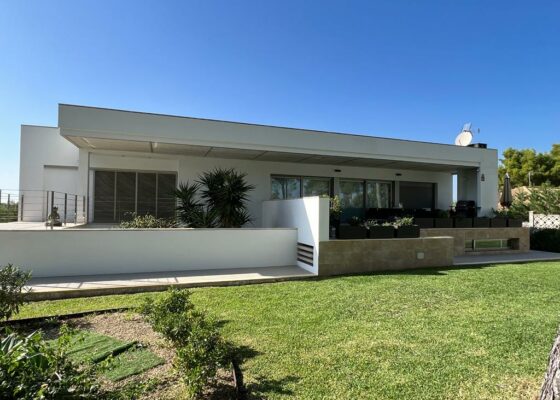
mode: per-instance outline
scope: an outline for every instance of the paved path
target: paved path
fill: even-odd
[[[165,290],[171,285],[179,287],[220,286],[270,282],[307,278],[315,276],[311,273],[296,266],[279,267],[245,268],[168,272],[77,276],[50,278],[34,278],[30,281],[28,297],[31,300],[39,300],[114,294],[118,294]]]
[[[538,261],[545,261],[560,260],[560,253],[556,253],[532,250],[528,252],[522,253],[496,254],[472,255],[458,256],[454,257],[454,266],[478,265],[495,264],[514,263],[518,263]]]

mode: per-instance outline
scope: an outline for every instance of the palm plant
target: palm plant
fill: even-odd
[[[220,226],[225,228],[240,227],[251,221],[246,204],[248,200],[248,193],[256,187],[246,182],[246,174],[237,172],[234,168],[227,169],[217,168],[212,171],[203,173],[199,178],[198,183],[201,188],[201,198],[206,202],[209,213],[214,213]]]
[[[179,205],[177,208],[179,220],[187,227],[198,228],[208,228],[215,227],[217,216],[215,212],[204,205],[199,199],[199,193],[200,185],[196,183],[192,184],[188,182],[180,184],[178,189],[175,190],[175,195],[179,201]]]

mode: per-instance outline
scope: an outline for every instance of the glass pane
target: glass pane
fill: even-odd
[[[366,208],[391,208],[391,183],[387,182],[380,182],[368,181],[366,184],[366,191],[367,195],[366,200],[367,201]]]
[[[124,220],[131,220],[135,211],[136,191],[136,173],[132,172],[117,172],[116,175],[117,182],[116,187],[116,218],[117,222]]]
[[[330,178],[303,178],[303,196],[328,196],[330,193]]]
[[[363,181],[349,181],[341,180],[339,183],[339,197],[341,202],[342,212],[341,221],[346,222],[351,218],[355,216],[362,218],[364,213],[364,186]]]
[[[404,209],[432,209],[435,203],[434,194],[434,189],[435,187],[433,183],[409,182],[400,182],[399,187],[399,201]]]
[[[158,174],[158,193],[157,218],[173,218],[176,214],[176,199],[174,193],[175,188],[176,189],[176,174]]]
[[[156,173],[138,173],[138,181],[137,204],[137,215],[145,215],[149,214],[155,216],[156,214]]]
[[[115,178],[115,172],[111,171],[95,171],[94,178],[94,222],[114,222]]]
[[[300,197],[300,178],[282,177],[271,177],[271,199],[291,199]]]

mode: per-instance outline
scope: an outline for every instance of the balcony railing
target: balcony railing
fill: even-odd
[[[58,220],[61,224],[74,223],[74,224],[87,222],[87,197],[75,194],[56,191],[34,190],[20,190],[0,189],[0,223],[14,222],[18,221],[27,222],[45,222],[49,220],[49,216],[56,214],[58,215]]]

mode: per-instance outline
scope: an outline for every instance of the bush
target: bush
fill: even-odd
[[[204,313],[196,310],[190,299],[190,292],[186,290],[181,290],[170,288],[166,294],[156,300],[146,299],[140,308],[140,310],[155,331],[160,333],[174,345],[177,353],[174,362],[175,368],[186,385],[189,393],[193,397],[200,394],[205,386],[214,379],[218,368],[226,365],[229,359],[229,345],[222,338],[217,325],[214,321],[208,319]]]
[[[201,194],[201,198],[206,201],[209,211],[215,214],[220,227],[229,228],[240,227],[251,221],[246,205],[248,201],[248,193],[256,187],[246,182],[246,174],[238,172],[232,168],[228,169],[216,168],[215,170],[204,173],[200,176],[198,183],[202,186]]]
[[[24,302],[24,287],[31,277],[31,273],[22,271],[18,268],[9,263],[8,265],[0,269],[0,319],[9,319],[15,313],[19,312],[19,308]]]
[[[545,251],[556,252],[560,252],[560,229],[536,229],[532,230],[530,239],[531,245],[531,249]]]
[[[65,352],[69,334],[65,332],[57,341],[47,343],[39,330],[25,337],[12,333],[7,336],[0,341],[0,398],[5,399],[71,399],[98,399],[103,397],[96,382],[96,374],[92,368],[80,368],[68,359]]]
[[[132,220],[128,221],[123,221],[120,223],[120,227],[126,229],[141,229],[164,228],[172,228],[176,226],[175,221],[169,219],[157,218],[149,214],[145,215],[139,215],[133,214]]]

